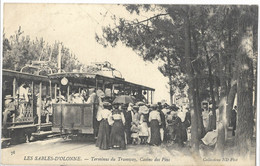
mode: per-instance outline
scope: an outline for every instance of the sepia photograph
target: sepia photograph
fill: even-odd
[[[258,44],[259,4],[201,4],[150,2],[144,3],[105,2],[101,3],[70,1],[59,2],[23,1],[1,2],[1,68],[0,72],[1,98],[1,154],[0,165],[126,165],[201,166],[206,165],[219,166],[253,166],[259,164],[258,154],[259,142],[258,87]]]

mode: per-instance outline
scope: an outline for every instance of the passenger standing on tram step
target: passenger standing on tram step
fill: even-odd
[[[152,111],[149,114],[149,119],[151,131],[150,134],[151,134],[150,143],[152,145],[157,145],[157,146],[161,144],[160,129],[161,119],[159,111],[157,110],[157,106],[158,105],[155,104],[151,105],[151,107]]]
[[[99,127],[98,136],[96,143],[96,146],[100,148],[101,149],[105,150],[109,149],[110,139],[110,127],[109,123],[111,123],[111,119],[109,118],[113,117],[111,115],[111,104],[107,102],[104,102],[103,105],[104,109],[101,110],[97,118],[97,119],[100,123]]]
[[[127,109],[125,113],[125,129],[127,141],[127,144],[131,144],[132,142],[131,135],[131,131],[132,115],[132,111],[133,107],[132,109],[133,104],[131,103],[129,103]]]
[[[50,121],[50,117],[52,114],[52,110],[51,105],[52,105],[51,101],[51,97],[49,96],[47,96],[46,99],[44,106],[46,121],[46,123],[49,123]]]
[[[11,114],[15,112],[16,109],[15,108],[14,98],[10,95],[8,95],[5,97],[4,108],[3,117],[3,121],[2,136],[4,137],[8,137],[7,126],[7,122],[10,121],[11,115]]]
[[[89,90],[89,94],[90,94],[88,99],[86,103],[89,104],[93,104],[93,119],[94,133],[94,137],[97,138],[98,133],[99,121],[98,123],[96,116],[97,118],[97,114],[99,105],[99,101],[98,97],[96,93],[96,89],[94,88],[93,88]]]
[[[112,148],[116,148],[121,150],[126,149],[125,134],[124,130],[125,118],[123,112],[118,109],[119,105],[118,103],[114,103],[113,105],[113,109],[111,117],[112,121],[111,125],[112,123],[110,138],[110,145]]]

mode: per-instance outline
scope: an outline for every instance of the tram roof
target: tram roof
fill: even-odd
[[[15,77],[21,79],[31,80],[36,81],[47,81],[45,82],[49,81],[49,80],[47,76],[37,75],[32,74],[28,73],[21,72],[12,70],[4,69],[2,69],[2,75],[4,76],[11,77]]]
[[[104,75],[90,73],[74,72],[68,72],[64,73],[60,73],[50,74],[49,77],[51,79],[56,79],[65,77],[68,78],[77,78],[79,79],[84,78],[90,80],[94,80],[94,79],[107,81],[108,82],[118,84],[123,84],[136,88],[140,88],[144,90],[148,90],[155,91],[155,89],[150,87],[145,86],[138,84],[126,81],[122,78],[114,77],[102,76]]]

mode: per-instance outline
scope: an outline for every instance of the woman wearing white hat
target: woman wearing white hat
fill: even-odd
[[[141,144],[145,144],[147,143],[147,139],[149,134],[148,126],[147,122],[148,124],[149,113],[148,115],[149,111],[148,106],[147,108],[144,104],[144,106],[141,106],[139,109],[139,113],[141,114],[139,124],[140,127],[139,136],[141,140]]]

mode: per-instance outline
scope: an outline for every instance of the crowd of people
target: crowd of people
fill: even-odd
[[[188,139],[187,130],[191,126],[190,112],[185,108],[185,112],[175,105],[170,106],[166,104],[163,105],[160,103],[148,105],[142,102],[138,102],[135,104],[130,103],[126,104],[121,104],[115,103],[111,104],[108,102],[103,102],[103,107],[97,114],[97,119],[99,122],[99,126],[96,144],[100,149],[108,149],[112,148],[121,149],[126,149],[126,145],[129,144],[138,145],[136,144],[158,146],[163,143],[172,144],[176,144],[182,147]]]

